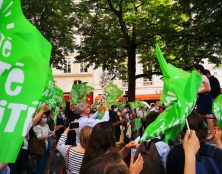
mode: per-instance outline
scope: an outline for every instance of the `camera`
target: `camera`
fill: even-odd
[[[70,129],[79,128],[79,122],[71,122],[69,125],[69,127]]]

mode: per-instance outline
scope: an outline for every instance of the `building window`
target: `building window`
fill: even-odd
[[[128,84],[127,80],[122,80],[122,87],[127,87],[128,85]]]
[[[154,83],[151,81],[147,78],[143,78],[143,86],[150,86]]]
[[[70,59],[66,59],[65,61],[64,68],[64,73],[71,73],[71,60]]]
[[[76,85],[78,85],[83,82],[80,80],[75,80],[74,83]]]
[[[87,69],[86,63],[81,63],[80,66],[80,73],[87,73],[88,71],[88,67]]]

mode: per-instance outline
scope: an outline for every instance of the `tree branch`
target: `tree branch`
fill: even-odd
[[[136,79],[144,77],[150,77],[152,75],[162,75],[162,73],[160,72],[152,72],[148,74],[139,74],[135,76]]]
[[[108,3],[111,10],[112,11],[119,17],[120,13],[119,11],[115,9],[111,1],[112,0],[107,0]]]

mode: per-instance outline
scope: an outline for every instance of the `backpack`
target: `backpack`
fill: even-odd
[[[44,155],[44,154],[46,151],[46,146],[44,141],[42,141],[38,140],[38,139],[32,128],[30,131],[30,138],[28,142],[28,150],[30,154],[37,155]]]
[[[212,146],[208,145],[206,145],[205,148],[203,148],[197,156],[196,163],[196,174],[222,174],[219,169],[217,164],[216,163],[214,159],[214,153],[216,153],[216,148]]]
[[[151,141],[147,142],[145,142],[141,143],[137,149],[134,160],[134,162],[137,158],[139,153],[141,153],[142,156],[144,161],[143,167],[143,171],[142,169],[141,174],[145,174],[149,173],[156,174],[164,174],[164,167],[160,158],[160,156],[156,147],[155,143],[162,140],[156,139],[152,139]]]

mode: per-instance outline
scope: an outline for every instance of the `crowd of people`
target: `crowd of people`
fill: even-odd
[[[48,174],[52,173],[51,168],[55,155],[60,154],[61,158],[59,169],[56,173],[81,174],[137,174],[141,173],[162,174],[187,174],[214,173],[218,174],[222,173],[222,130],[215,126],[215,118],[211,111],[212,106],[212,102],[220,93],[220,86],[218,80],[211,76],[209,70],[204,70],[203,66],[199,65],[194,67],[202,76],[202,84],[198,93],[197,106],[193,112],[188,117],[188,123],[191,130],[187,130],[186,125],[183,131],[176,140],[168,144],[163,141],[164,135],[139,144],[137,137],[142,135],[148,125],[152,123],[165,108],[155,103],[149,109],[145,106],[132,110],[128,104],[122,110],[113,104],[109,109],[106,103],[100,103],[96,109],[84,102],[80,102],[75,105],[68,102],[64,108],[58,103],[59,111],[57,118],[54,115],[55,111],[46,104],[41,110],[36,112],[32,120],[32,125],[24,140],[18,156],[16,162],[12,164],[0,164],[0,173],[25,174],[31,173],[44,174]],[[98,118],[98,115],[103,113],[102,117]]]

